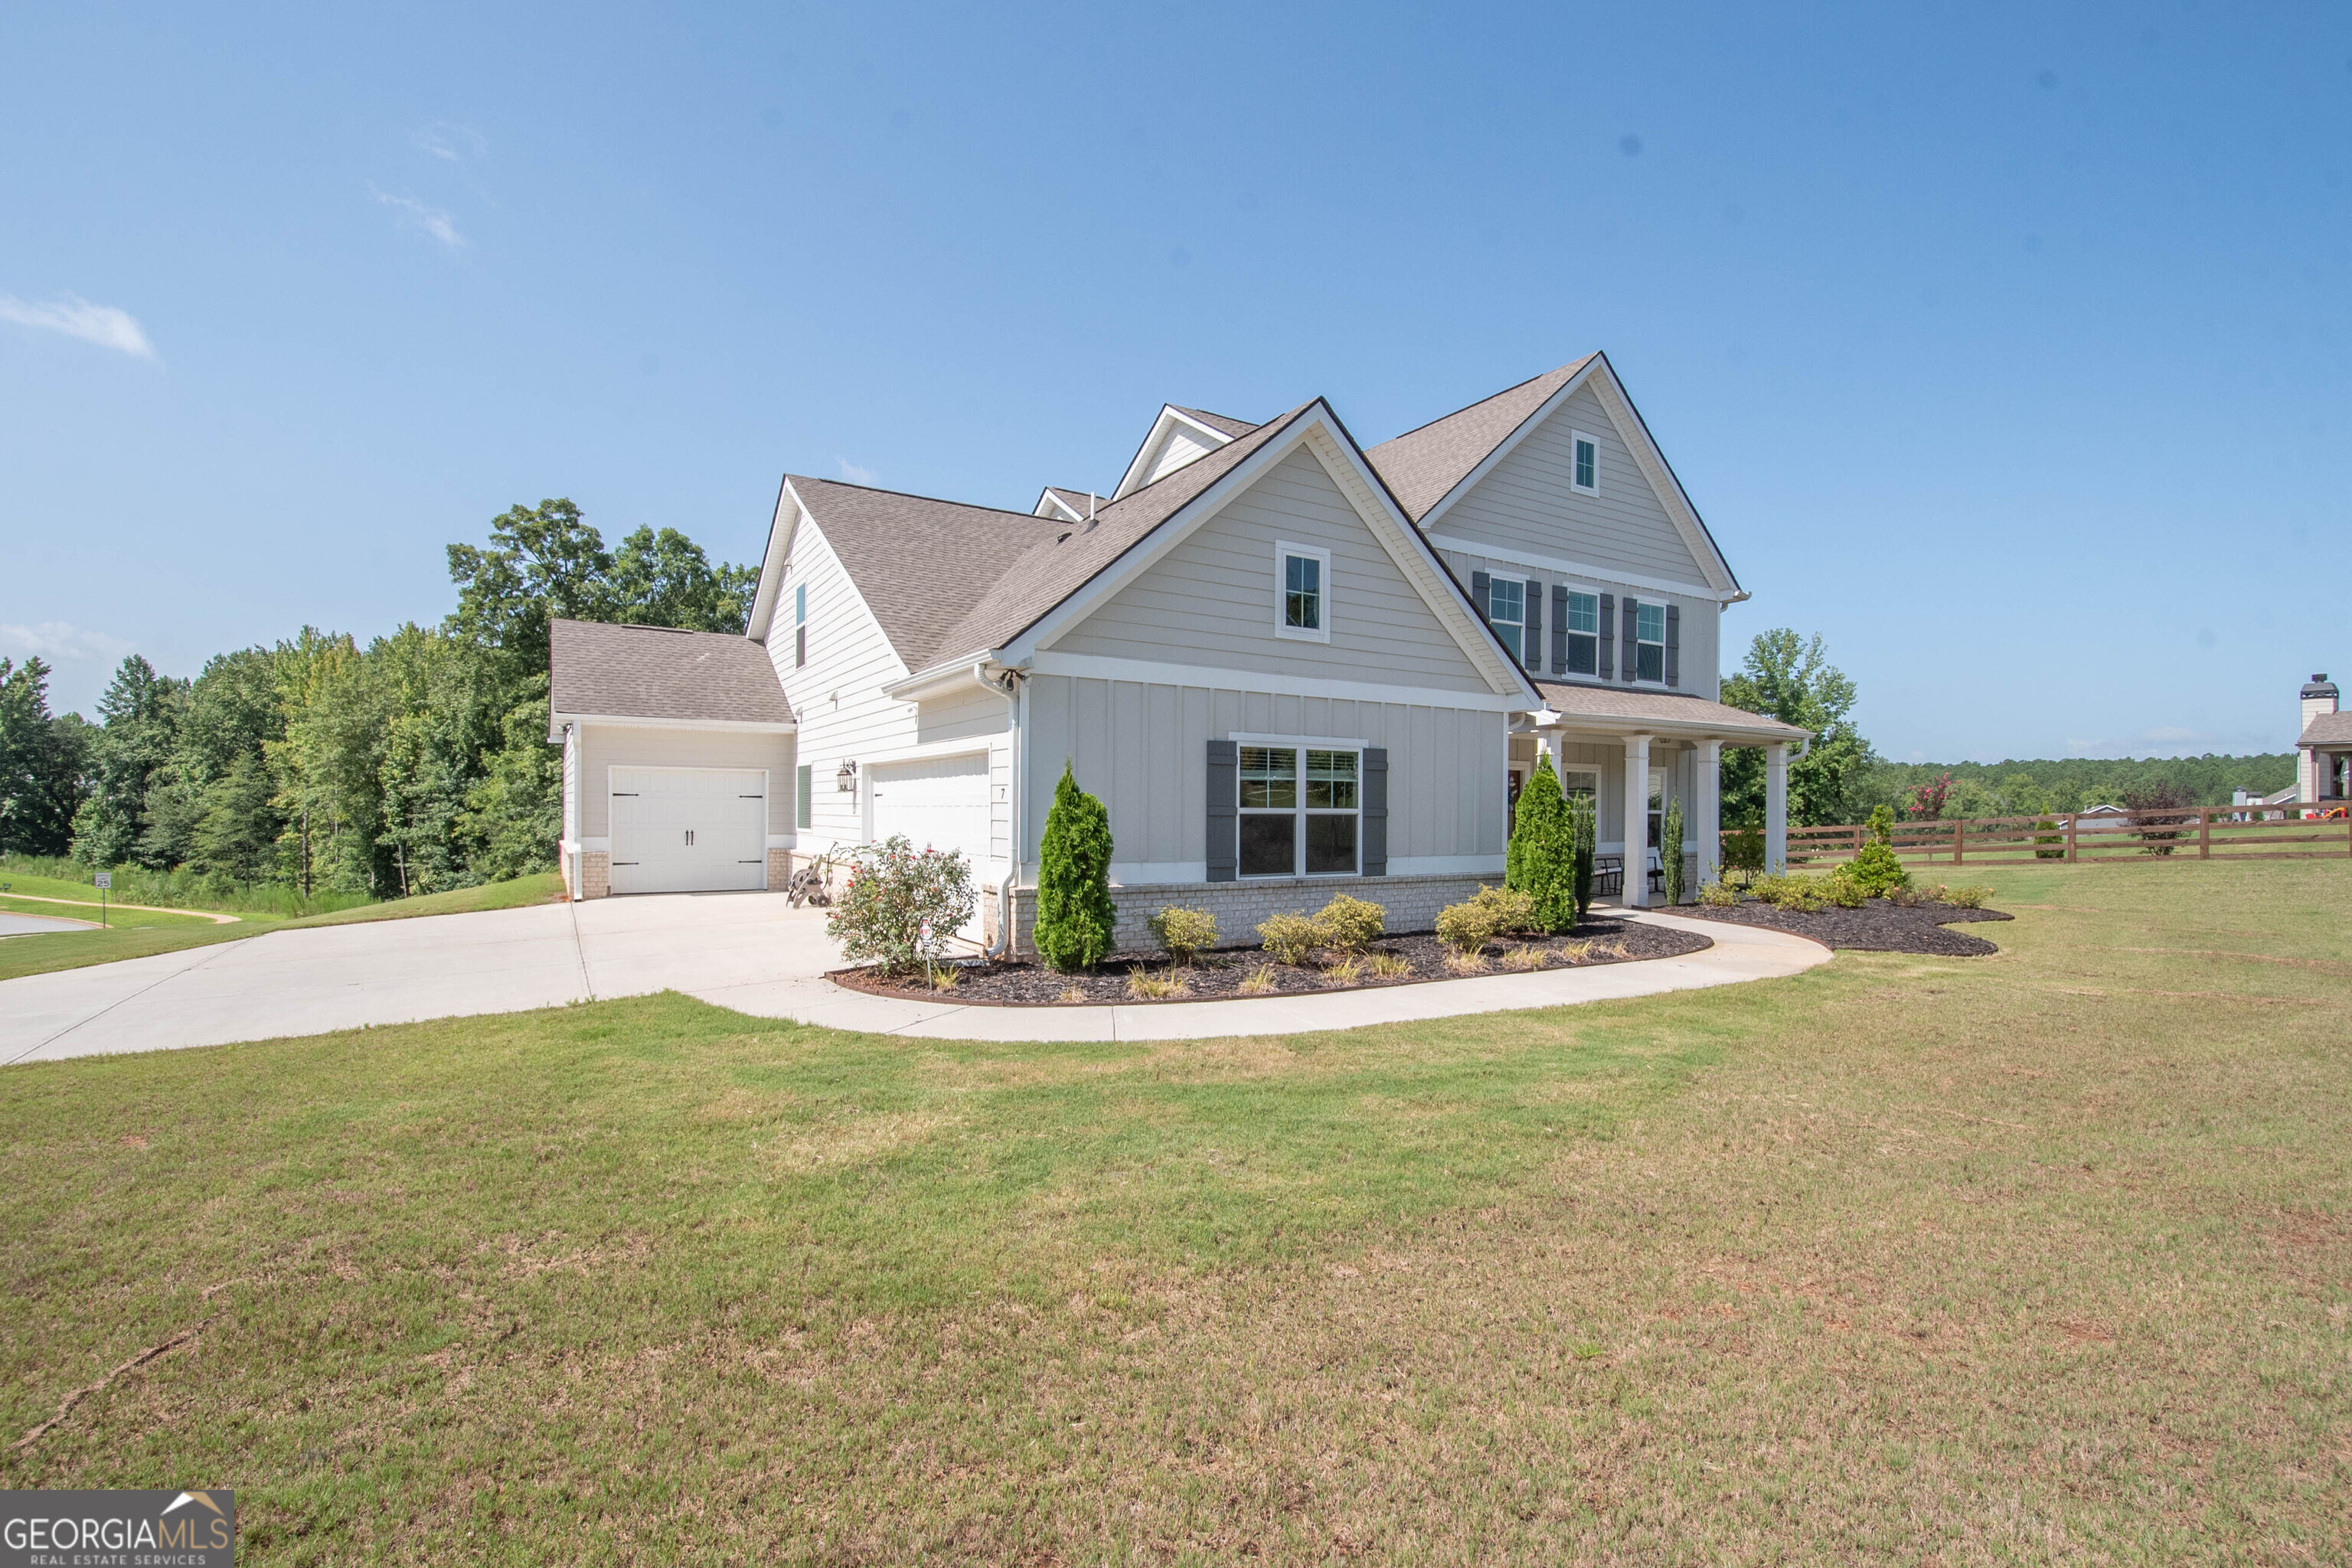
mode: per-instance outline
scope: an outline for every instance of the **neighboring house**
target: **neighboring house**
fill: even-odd
[[[564,867],[575,893],[746,885],[756,858],[766,886],[780,886],[784,866],[894,835],[969,854],[985,890],[976,934],[1026,933],[1045,816],[1065,762],[1109,810],[1121,941],[1142,942],[1148,915],[1170,902],[1212,908],[1228,935],[1351,889],[1389,906],[1392,929],[1425,929],[1439,908],[1501,878],[1510,800],[1541,750],[1599,804],[1601,852],[1651,863],[1666,801],[1685,802],[1685,856],[1695,880],[1712,874],[1723,745],[1767,748],[1771,857],[1784,854],[1786,765],[1804,731],[1717,702],[1721,608],[1746,596],[1603,357],[1597,353],[1365,451],[1319,397],[1261,425],[1167,405],[1109,493],[1048,486],[1028,515],[793,475],[782,482],[746,638],[757,659],[728,662],[690,634],[557,624],[552,736],[566,744]],[[728,800],[730,826],[702,826]]]
[[[2339,711],[2338,689],[2325,673],[2316,673],[2300,690],[2301,733],[2298,739],[2298,784],[2295,797],[2301,804],[2342,806],[2352,801],[2352,714]]]

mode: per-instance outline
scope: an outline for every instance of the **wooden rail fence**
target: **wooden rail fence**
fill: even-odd
[[[2343,804],[2321,805],[2188,807],[2123,815],[2056,813],[2028,816],[1897,822],[1889,844],[1899,858],[1923,862],[1983,863],[2140,861],[2148,857],[2207,859],[2259,859],[2352,857],[2352,823]],[[1787,858],[1791,866],[1850,858],[1867,840],[1867,827],[1853,825],[1789,827]]]

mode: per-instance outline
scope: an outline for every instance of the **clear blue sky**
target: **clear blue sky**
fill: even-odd
[[[1043,482],[1110,485],[1163,399],[1257,417],[1322,393],[1367,445],[1586,352],[1606,348],[1755,599],[1727,617],[1730,646],[1771,625],[1820,632],[1862,689],[1864,733],[1895,759],[2284,749],[2305,674],[2352,676],[2345,525],[2352,468],[2352,7],[1994,5],[1760,7],[679,7],[656,17],[595,8],[12,6],[0,16],[0,654],[51,656],[60,706],[88,709],[123,649],[189,675],[213,652],[320,625],[370,636],[451,605],[442,551],[513,501],[571,495],[606,532],[676,524],[730,560],[756,556],[780,473],[796,469],[1025,510]]]

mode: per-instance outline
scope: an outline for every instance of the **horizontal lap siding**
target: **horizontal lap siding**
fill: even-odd
[[[1630,585],[1598,573],[1570,574],[1550,568],[1532,566],[1507,553],[1486,555],[1442,547],[1437,552],[1462,583],[1469,584],[1479,571],[1499,578],[1540,581],[1544,585],[1541,641],[1539,679],[1599,681],[1597,674],[1567,676],[1554,669],[1551,661],[1556,617],[1549,587],[1558,583],[1576,592],[1607,594],[1644,603],[1679,605],[1679,685],[1671,689],[1713,700],[1719,699],[1719,646],[1721,606],[1716,600],[1685,597],[1668,591]],[[1617,653],[1618,672],[1608,684],[1622,684],[1622,647]],[[1528,552],[1559,559],[1564,549]],[[1613,621],[1603,635],[1621,636],[1622,627]],[[1655,689],[1667,689],[1654,683],[1644,683]]]
[[[1488,689],[1475,668],[1311,453],[1295,451],[1097,612],[1052,643],[1053,650],[1291,675],[1483,692]],[[1328,643],[1276,637],[1277,586],[1275,551],[1277,541],[1328,550],[1332,558]]]
[[[580,752],[581,832],[587,838],[603,838],[610,836],[610,769],[614,766],[641,766],[768,770],[768,833],[787,835],[793,831],[792,780],[795,755],[793,736],[786,733],[738,733],[703,730],[667,730],[630,726],[602,726],[592,723],[582,726]]]
[[[1520,441],[1506,458],[1431,524],[1433,531],[1651,577],[1706,587],[1707,579],[1590,388],[1582,388]],[[1596,441],[1598,496],[1573,489],[1572,430],[1580,430]]]
[[[1503,847],[1502,714],[1486,711],[1306,697],[1246,690],[1040,675],[1029,682],[1029,741],[1034,765],[1028,783],[1024,837],[1031,860],[1066,758],[1080,786],[1103,799],[1109,812],[1117,862],[1161,864],[1202,862],[1206,858],[1206,742],[1239,732],[1356,740],[1389,749],[1391,771],[1390,853],[1392,858],[1500,853]]]

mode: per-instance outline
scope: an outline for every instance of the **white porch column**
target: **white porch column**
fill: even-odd
[[[1766,807],[1765,811],[1766,868],[1769,874],[1780,875],[1787,870],[1787,786],[1789,749],[1786,744],[1777,742],[1767,745]]]
[[[1715,738],[1698,742],[1696,760],[1696,799],[1692,817],[1700,886],[1706,886],[1719,880],[1721,847],[1720,827],[1720,768],[1722,742]]]
[[[1651,736],[1643,734],[1627,737],[1624,743],[1625,755],[1623,887],[1623,903],[1628,909],[1646,906],[1646,842]]]

